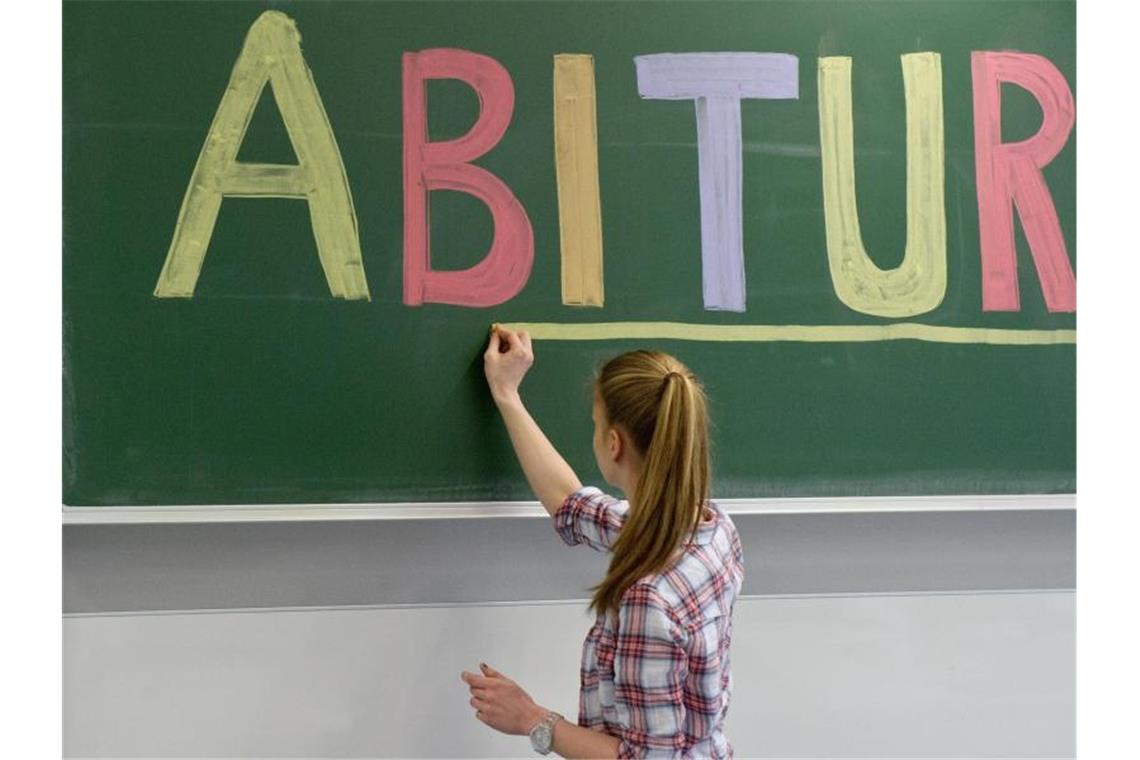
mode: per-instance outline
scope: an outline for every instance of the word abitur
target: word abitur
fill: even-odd
[[[403,54],[403,302],[411,307],[431,302],[484,308],[509,301],[527,285],[534,257],[533,230],[525,208],[504,180],[472,162],[494,148],[509,127],[516,101],[510,73],[494,58],[461,49],[437,48]],[[192,174],[154,295],[192,298],[223,197],[294,197],[307,201],[319,259],[333,297],[348,299],[370,298],[348,177],[314,79],[302,55],[296,23],[278,11],[267,11],[254,22],[246,38]],[[974,51],[971,57],[983,312],[1021,310],[1013,231],[1014,209],[1020,218],[1048,311],[1075,312],[1075,279],[1055,208],[1042,171],[1065,146],[1076,120],[1072,93],[1063,75],[1044,57],[1020,52]],[[900,319],[930,312],[943,301],[947,280],[941,56],[931,51],[901,55],[907,120],[907,242],[901,265],[888,271],[877,267],[864,249],[856,206],[850,57],[818,58],[820,146],[826,250],[834,293],[853,312]],[[638,93],[643,100],[689,100],[695,103],[699,174],[703,308],[709,311],[746,311],[742,215],[741,100],[799,98],[799,59],[792,54],[767,52],[708,52],[635,56]],[[553,65],[555,163],[561,236],[562,304],[596,309],[605,305],[594,64],[589,54],[558,54]],[[470,194],[488,206],[495,228],[490,249],[476,266],[451,272],[431,268],[428,193],[444,189]],[[443,141],[428,140],[425,84],[432,79],[462,80],[479,95],[480,115],[465,136]],[[242,163],[236,159],[258,99],[268,83],[299,162],[295,165]],[[1043,121],[1035,136],[1013,144],[1001,141],[1001,84],[1027,89],[1042,109]]]

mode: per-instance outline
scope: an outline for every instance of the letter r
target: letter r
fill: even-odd
[[[1047,309],[1052,312],[1075,312],[1076,286],[1056,210],[1041,170],[1064,148],[1076,118],[1072,95],[1065,78],[1048,59],[1035,55],[1009,52],[981,51],[972,54],[977,193],[978,198],[983,311],[1020,311],[1020,303],[1012,218],[1015,203],[1040,281]],[[1042,126],[1035,136],[1017,143],[1001,142],[1001,83],[1010,82],[1025,88],[1035,97],[1043,112]]]

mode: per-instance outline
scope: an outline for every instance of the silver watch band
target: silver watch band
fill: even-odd
[[[529,733],[532,747],[536,752],[542,755],[547,755],[553,750],[553,729],[559,720],[566,720],[563,716],[556,712],[550,710],[540,722],[533,727]]]

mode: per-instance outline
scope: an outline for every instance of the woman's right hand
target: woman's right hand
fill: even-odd
[[[529,334],[525,331],[513,331],[496,323],[492,329],[489,345],[484,355],[484,369],[490,391],[497,404],[519,398],[519,386],[534,360]]]
[[[530,337],[525,331],[514,331],[496,324],[492,329],[489,345],[484,355],[485,371],[489,387],[507,430],[512,446],[530,486],[548,513],[553,516],[569,494],[581,488],[581,483],[574,472],[549,441],[527,410],[519,395],[519,385],[534,361]]]

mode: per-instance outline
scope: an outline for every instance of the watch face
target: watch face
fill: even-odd
[[[552,728],[544,723],[539,725],[534,728],[530,735],[532,746],[537,752],[549,752],[552,742]]]

